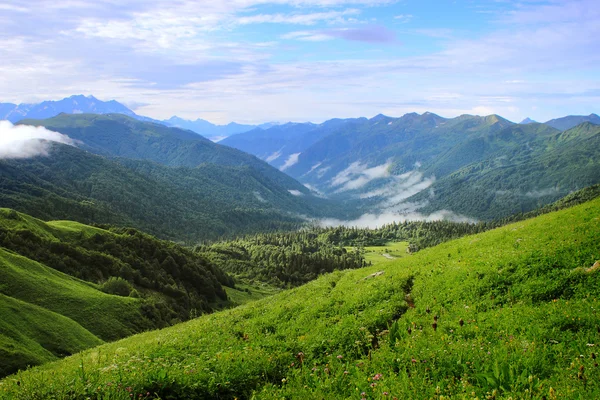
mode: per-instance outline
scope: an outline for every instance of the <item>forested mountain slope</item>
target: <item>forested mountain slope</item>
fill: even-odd
[[[155,123],[139,121],[133,118],[119,114],[98,115],[94,114],[62,114],[52,118],[41,120],[21,120],[21,124],[40,126],[67,135],[73,139],[81,141],[81,148],[100,155],[152,161],[173,167],[189,167],[193,168],[206,163],[232,167],[248,166],[253,168],[265,176],[290,190],[296,190],[308,194],[308,190],[298,182],[262,161],[251,155],[235,149],[217,144],[191,131],[168,127]]]
[[[293,184],[288,186],[263,174],[252,166],[221,166],[213,164],[202,164],[196,167],[169,167],[153,162],[101,157],[71,146],[55,144],[47,157],[42,156],[28,159],[0,160],[0,204],[45,219],[69,219],[87,223],[107,223],[138,228],[161,237],[193,243],[205,239],[215,239],[222,236],[297,227],[303,220],[301,215],[317,216],[341,212],[334,203],[293,190],[300,185],[290,178]]]

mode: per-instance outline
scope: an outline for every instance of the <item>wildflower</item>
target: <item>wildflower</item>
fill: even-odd
[[[414,358],[412,358],[411,362],[413,363],[417,363],[417,360]]]
[[[342,355],[338,355],[337,358],[337,359],[341,359],[340,360],[344,357]]]
[[[390,394],[387,392],[383,392],[384,397],[385,396],[388,396]]]
[[[377,386],[377,384],[376,383],[372,383],[369,385],[373,388]]]
[[[345,372],[344,370],[344,375],[350,374],[348,373],[350,372],[346,370]]]
[[[380,380],[383,376],[383,375],[379,373],[377,374],[373,377],[373,380]]]

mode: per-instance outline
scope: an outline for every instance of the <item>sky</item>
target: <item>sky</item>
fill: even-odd
[[[395,117],[411,112],[434,112],[447,118],[466,113],[484,115],[495,113],[517,122],[528,116],[540,122],[569,114],[600,113],[600,8],[596,0],[551,1],[339,0],[117,0],[37,0],[27,1],[0,0],[0,102],[27,103],[56,100],[75,94],[93,95],[102,100],[116,99],[143,115],[163,120],[174,115],[189,119],[203,118],[215,123],[258,123],[270,121],[322,121],[336,117],[371,117],[380,113]]]

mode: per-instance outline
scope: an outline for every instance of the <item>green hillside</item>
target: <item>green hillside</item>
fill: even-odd
[[[63,357],[103,343],[100,339],[69,318],[41,307],[10,297],[0,293],[0,356],[0,376],[4,377],[21,369],[55,360]]]
[[[207,312],[213,311],[217,304],[227,303],[227,295],[222,285],[234,286],[232,278],[202,256],[171,242],[162,241],[133,229],[115,228],[101,229],[70,221],[45,222],[14,210],[0,209],[0,246],[15,252],[23,257],[5,253],[3,258],[7,263],[1,278],[3,293],[40,305],[69,316],[103,339],[115,339],[150,328],[162,327]],[[123,298],[115,301],[111,296],[88,292],[90,288],[98,288],[108,293],[120,294]],[[44,286],[39,287],[39,281],[52,283],[53,290],[48,292]],[[57,271],[79,279],[71,281]],[[99,313],[97,319],[90,318],[90,313]],[[126,311],[134,305],[134,310]]]
[[[384,264],[329,274],[301,287],[230,310],[206,316],[164,330],[141,334],[6,378],[0,382],[0,397],[17,399],[56,398],[254,398],[370,398],[482,398],[585,399],[600,397],[600,370],[597,363],[598,319],[596,312],[600,306],[600,198],[581,205],[450,242]]]
[[[48,310],[67,317],[74,321],[103,340],[113,340],[125,337],[153,326],[149,321],[144,321],[140,308],[142,304],[140,299],[110,295],[102,292],[98,286],[72,277],[24,257],[7,251],[0,248],[0,292],[7,296],[42,307]]]

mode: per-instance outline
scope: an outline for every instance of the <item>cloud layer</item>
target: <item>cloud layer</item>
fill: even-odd
[[[43,127],[36,127],[24,125],[14,125],[7,121],[0,121],[0,159],[17,159],[28,158],[38,156],[47,156],[51,141],[71,145],[75,145],[75,141],[67,136],[47,129]]]

